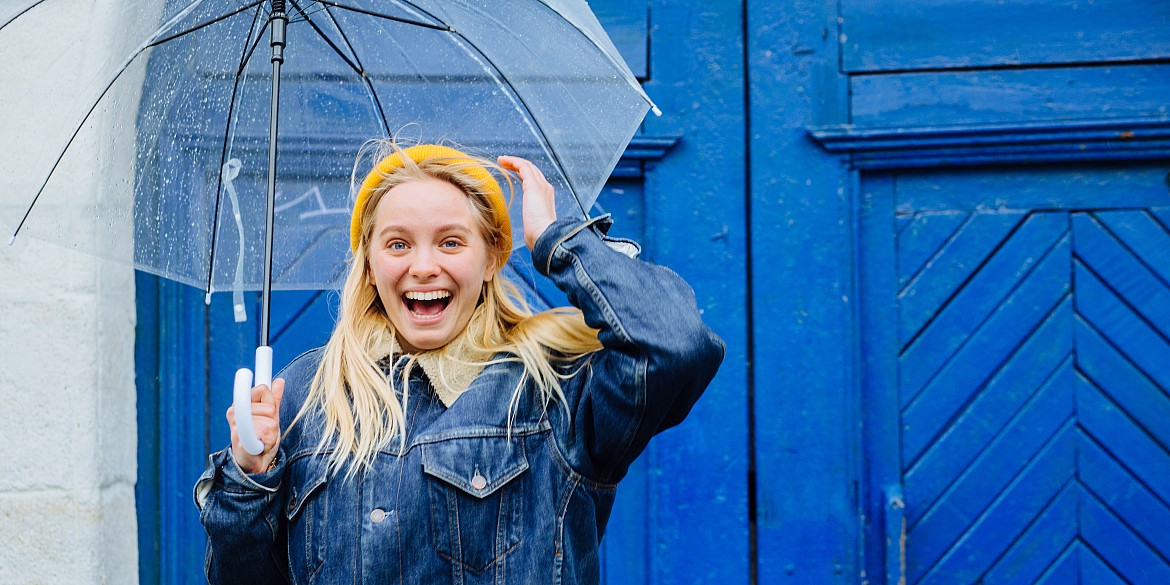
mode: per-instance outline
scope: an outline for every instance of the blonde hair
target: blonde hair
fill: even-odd
[[[367,143],[355,164],[354,185],[359,164],[371,152],[375,163],[397,153],[405,164],[385,175],[361,211],[361,232],[349,272],[341,290],[339,315],[306,398],[291,426],[312,410],[320,408],[324,416],[324,428],[317,452],[331,450],[330,467],[335,473],[353,459],[348,476],[368,467],[380,449],[397,437],[400,452],[406,451],[405,412],[409,397],[407,380],[415,359],[408,361],[398,381],[384,373],[378,361],[387,358],[392,368],[397,356],[376,355],[391,346],[396,334],[375,289],[369,282],[369,253],[376,208],[386,193],[394,187],[415,180],[438,179],[451,183],[466,194],[478,226],[497,268],[495,277],[485,283],[480,304],[476,308],[463,335],[470,350],[477,355],[504,355],[479,365],[510,361],[521,362],[524,369],[510,399],[507,422],[510,428],[529,378],[544,408],[554,400],[566,404],[560,381],[577,373],[570,365],[601,347],[596,330],[587,326],[579,309],[559,308],[533,314],[518,289],[499,272],[510,251],[510,238],[504,238],[504,226],[494,219],[493,208],[483,185],[467,170],[474,165],[503,174],[511,190],[512,180],[498,165],[480,158],[433,157],[415,161],[391,141]],[[446,345],[436,351],[448,358]]]

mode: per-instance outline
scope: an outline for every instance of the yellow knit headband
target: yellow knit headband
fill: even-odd
[[[455,164],[476,163],[459,171],[481,184],[492,206],[495,221],[501,226],[506,245],[504,249],[510,252],[512,247],[512,235],[506,200],[498,183],[487,170],[468,155],[453,148],[439,145],[428,144],[410,147],[390,155],[380,161],[366,176],[358,193],[353,209],[351,221],[351,246],[355,254],[362,235],[361,218],[367,203],[384,178],[404,166],[400,154],[404,154],[417,164],[436,158]]]

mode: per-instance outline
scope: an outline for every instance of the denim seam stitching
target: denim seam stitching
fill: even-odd
[[[648,397],[647,379],[648,359],[644,354],[637,358],[636,365],[635,387],[638,409],[638,419],[636,424],[631,426],[629,431],[623,440],[624,446],[615,466],[620,467],[624,463],[638,433],[642,428],[646,420]]]
[[[573,480],[563,496],[557,516],[557,533],[555,539],[555,549],[558,554],[563,554],[564,548],[564,532],[565,518],[568,508],[576,489],[580,485],[579,481]]]
[[[617,483],[608,483],[596,481],[573,469],[571,465],[563,456],[551,432],[546,437],[546,439],[550,446],[550,451],[552,455],[552,459],[557,466],[566,476],[569,480],[585,485],[590,489],[601,492],[612,492],[616,491]]]
[[[640,345],[631,338],[604,294],[589,275],[575,254],[571,254],[571,261],[579,284],[587,291],[601,310],[605,319],[612,329],[615,335],[625,342],[640,349]],[[620,463],[628,452],[645,420],[647,398],[646,377],[645,373],[648,359],[643,351],[638,351],[634,358],[638,374],[634,390],[638,404],[638,419],[637,424],[630,426],[620,444],[622,446],[619,457],[607,471],[612,472],[612,467],[621,467]],[[619,355],[630,355],[619,351]]]
[[[546,264],[545,274],[551,274],[552,268],[552,263],[562,245],[569,239],[598,222],[608,218],[610,214],[606,214],[596,218],[592,218],[576,226],[565,235],[560,238],[551,248]]]
[[[467,427],[436,434],[424,435],[413,440],[409,445],[407,452],[417,446],[435,443],[453,439],[478,438],[489,438],[513,436],[526,436],[540,433],[548,430],[549,426],[547,422],[542,422],[535,424],[530,424],[510,429],[492,426],[482,427]]]
[[[614,332],[623,342],[633,344],[635,343],[626,331],[620,319],[614,311],[611,304],[597,285],[589,275],[576,254],[569,253],[572,265],[579,284],[586,290],[602,312],[608,324],[612,327]]]

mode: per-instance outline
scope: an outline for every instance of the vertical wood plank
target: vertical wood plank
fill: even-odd
[[[902,485],[902,464],[898,424],[900,405],[897,370],[890,365],[897,362],[899,342],[897,336],[898,311],[895,300],[896,282],[895,268],[899,255],[895,241],[895,183],[892,175],[882,174],[868,177],[862,183],[858,227],[859,259],[858,268],[862,390],[861,407],[864,414],[862,455],[865,465],[864,476],[867,488],[860,502],[863,529],[873,538],[865,538],[863,571],[868,575],[886,575],[886,582],[898,583],[894,576],[904,574],[904,519],[907,506],[919,503],[905,497]],[[892,503],[886,495],[890,493],[900,493],[897,533],[891,533]]]
[[[636,77],[643,80],[647,77],[648,35],[649,15],[645,1],[593,0],[590,6],[605,30]]]
[[[748,583],[749,577],[748,478],[746,296],[744,161],[743,13],[739,3],[707,3],[652,0],[650,78],[645,87],[665,114],[660,119],[651,115],[645,124],[647,134],[684,136],[669,154],[646,172],[646,241],[653,253],[649,260],[671,267],[692,285],[706,322],[727,342],[727,353],[719,374],[684,423],[656,438],[651,445],[648,476],[650,494],[649,583]]]
[[[824,0],[784,2],[747,1],[750,171],[753,370],[759,583],[857,583],[865,579],[859,564],[859,505],[856,500],[858,421],[855,363],[854,225],[852,180],[838,159],[820,150],[807,136],[806,125],[848,123],[846,83],[837,71],[838,47],[837,2]]]
[[[255,349],[259,339],[259,293],[247,292],[244,297],[249,319],[241,323],[234,322],[231,293],[218,293],[212,296],[212,302],[206,309],[206,331],[203,338],[206,348],[206,409],[208,422],[207,437],[208,452],[216,452],[230,445],[230,428],[227,423],[225,413],[232,403],[235,372],[241,367],[254,368]],[[274,375],[283,364],[295,357],[274,351]],[[274,320],[273,329],[280,326]]]
[[[160,476],[159,455],[161,447],[159,408],[160,390],[158,372],[159,354],[159,307],[158,278],[141,272],[135,272],[136,325],[135,354],[137,433],[137,475],[135,487],[135,499],[138,535],[139,583],[159,583],[162,536],[160,532],[160,509],[161,495],[159,490]]]
[[[206,466],[208,451],[208,399],[206,339],[206,308],[201,291],[175,282],[159,280],[159,349],[158,372],[159,470],[160,572],[163,583],[184,583],[200,578],[204,553],[204,533],[191,498],[193,482]]]

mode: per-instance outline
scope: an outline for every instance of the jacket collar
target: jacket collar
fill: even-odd
[[[395,364],[391,372],[402,372],[398,366],[402,365],[407,373],[416,364],[421,367],[439,398],[448,408],[464,393],[493,357],[490,353],[478,351],[471,342],[473,336],[482,335],[486,318],[484,311],[477,311],[469,323],[459,335],[446,345],[438,349],[411,354],[403,353],[395,335],[390,337],[388,343],[372,348],[370,353],[376,360]]]

